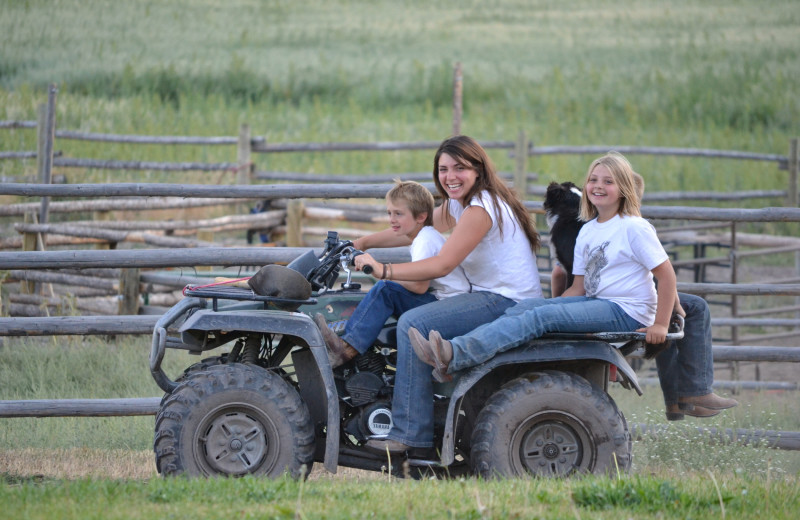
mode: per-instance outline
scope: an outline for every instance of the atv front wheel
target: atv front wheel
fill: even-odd
[[[610,396],[581,377],[571,373],[549,371],[531,374],[527,377],[514,380],[492,395],[478,416],[472,437],[471,464],[474,472],[484,478],[520,476],[528,474],[549,477],[559,477],[579,473],[609,473],[628,470],[631,462],[631,438],[625,419]]]
[[[311,470],[315,445],[313,425],[307,408],[296,391],[279,376],[258,366],[234,363],[221,365],[213,365],[204,370],[189,373],[185,379],[164,402],[156,418],[154,446],[157,470],[163,475],[186,474],[192,476],[242,476],[248,474],[276,477],[287,471],[293,478],[303,478]]]

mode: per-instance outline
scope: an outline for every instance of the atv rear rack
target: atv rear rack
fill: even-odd
[[[285,305],[296,305],[317,304],[317,299],[311,298],[301,300],[258,295],[253,290],[249,289],[231,286],[219,286],[207,287],[203,286],[187,285],[182,293],[186,296],[211,299],[213,310],[217,310],[218,300],[259,301],[264,302],[265,306],[268,304]]]

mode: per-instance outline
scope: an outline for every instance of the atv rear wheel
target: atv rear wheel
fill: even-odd
[[[571,373],[550,371],[531,374],[527,377],[514,380],[492,395],[478,416],[472,437],[471,464],[474,472],[485,478],[519,476],[530,474],[538,476],[566,476],[577,473],[608,473],[628,470],[631,462],[631,438],[625,419],[610,396],[581,377]]]
[[[185,379],[164,402],[156,418],[154,446],[157,470],[163,475],[186,474],[192,476],[242,476],[248,474],[276,477],[287,471],[294,478],[304,478],[311,470],[315,445],[313,425],[307,408],[296,391],[279,376],[258,366],[235,363],[209,366],[206,370],[189,373]]]

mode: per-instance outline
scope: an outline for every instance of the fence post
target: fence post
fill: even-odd
[[[42,184],[50,184],[52,180],[52,170],[55,133],[55,105],[57,89],[56,85],[52,84],[49,89],[47,105],[40,105],[39,109],[37,125],[37,165],[39,180]],[[46,196],[41,198],[41,207],[39,215],[39,223],[47,223],[49,211],[49,197]]]
[[[237,159],[238,167],[236,173],[236,185],[247,185],[251,183],[253,168],[251,160],[251,147],[252,149],[250,128],[247,123],[242,123],[240,126],[237,149]],[[249,209],[246,203],[240,201],[235,207],[238,214],[248,213]]]
[[[787,194],[787,206],[792,207],[796,207],[800,205],[800,197],[798,194],[798,171],[800,168],[799,163],[798,138],[792,138],[789,142],[788,169],[789,173],[789,184]],[[795,252],[795,268],[796,274],[800,275],[800,251]],[[800,297],[795,297],[795,305],[800,307]],[[800,312],[796,312],[794,316],[800,318]]]
[[[731,278],[730,283],[735,285],[738,281],[738,259],[737,226],[736,222],[731,222],[731,248],[730,252],[731,264]],[[738,296],[732,293],[731,298],[731,316],[734,318],[738,317]],[[739,345],[739,328],[734,324],[731,329],[731,345]],[[732,380],[739,380],[740,366],[738,361],[732,361]]]
[[[787,194],[787,206],[794,207],[798,207],[800,204],[800,197],[798,194],[798,171],[799,167],[798,150],[798,138],[792,138],[789,142],[788,169],[789,171],[789,184]]]
[[[118,302],[118,315],[138,315],[139,306],[140,284],[139,285],[140,271],[138,268],[125,268],[120,271]]]
[[[202,241],[210,243],[214,241],[214,233],[212,230],[204,229],[199,229],[196,234],[197,241]],[[213,270],[213,266],[207,265],[209,266],[196,266],[195,270],[199,272],[202,271],[209,272]]]
[[[22,251],[37,251],[37,233],[25,232],[22,239]],[[25,294],[34,294],[36,290],[35,282],[27,280],[20,281],[20,293]],[[25,212],[24,219],[24,223],[36,223],[37,219],[37,215],[34,211]]]
[[[94,211],[92,215],[92,219],[97,222],[108,221],[112,219],[111,211],[103,210],[105,211]],[[109,250],[116,249],[116,243],[107,241],[105,242],[99,242],[95,244],[94,248],[100,250]]]
[[[303,247],[302,224],[304,209],[304,204],[302,199],[292,199],[287,204],[286,227],[286,245],[289,247]]]
[[[457,135],[461,134],[461,128],[463,108],[463,80],[462,67],[460,62],[457,62],[455,66],[453,81],[453,135]]]
[[[237,184],[241,185],[250,184],[252,175],[251,150],[251,134],[249,124],[243,123],[240,127],[238,142],[237,157],[238,166],[237,173]]]
[[[528,158],[528,140],[524,130],[520,130],[518,136],[515,149],[515,168],[513,180],[514,185],[514,189],[522,200],[527,200],[527,180]]]

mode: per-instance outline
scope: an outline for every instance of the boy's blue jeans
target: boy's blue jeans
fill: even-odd
[[[345,331],[342,338],[360,353],[365,353],[375,341],[388,318],[393,316],[398,317],[411,309],[436,301],[432,293],[417,294],[412,292],[395,282],[382,280],[377,282],[358,305],[345,326]]]

